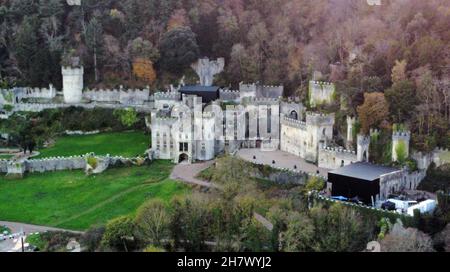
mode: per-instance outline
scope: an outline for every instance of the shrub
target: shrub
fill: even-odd
[[[3,109],[7,112],[8,112],[12,111],[14,107],[13,106],[9,104],[5,104],[4,106],[3,104]]]
[[[130,127],[137,123],[138,122],[138,118],[137,113],[134,108],[129,108],[125,109],[118,109],[114,110],[113,114],[118,118],[122,125],[127,126],[125,127]]]
[[[306,184],[305,189],[307,192],[310,191],[319,191],[323,190],[325,186],[325,182],[322,178],[315,176],[310,176]]]
[[[144,252],[166,252],[166,250],[162,248],[156,247],[154,245],[150,245],[146,247],[143,251]]]
[[[128,238],[133,237],[134,231],[134,222],[130,217],[126,216],[121,216],[116,218],[109,221],[106,225],[105,231],[102,238],[101,242],[101,246],[108,248],[122,250],[129,250],[129,246],[126,241]]]
[[[85,232],[81,238],[81,242],[82,244],[86,249],[86,251],[92,252],[96,250],[99,247],[102,240],[102,237],[105,231],[105,227],[103,226],[99,226],[101,227],[92,227],[87,231]]]
[[[91,156],[87,158],[87,162],[89,166],[90,165],[94,170],[97,167],[98,163],[98,159],[95,157]]]

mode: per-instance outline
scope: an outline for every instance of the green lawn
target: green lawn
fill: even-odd
[[[168,177],[173,165],[166,161],[156,161],[148,166],[110,169],[99,175],[86,177],[83,171],[65,171],[29,174],[23,180],[10,180],[0,177],[0,220],[21,222],[58,227],[77,230],[84,230],[95,224],[101,224],[119,215],[134,214],[138,206],[148,199],[157,198],[168,201],[175,195],[189,193],[189,188],[180,182],[169,180]]]
[[[440,155],[440,159],[446,163],[450,163],[450,151],[446,151],[448,152],[442,152]]]
[[[9,159],[13,157],[13,155],[7,154],[0,154],[0,159]]]
[[[121,155],[125,157],[134,157],[143,153],[149,148],[150,136],[146,135],[142,132],[112,132],[110,133],[103,133],[92,135],[82,135],[64,136],[57,139],[55,145],[51,147],[38,150],[40,154],[37,158],[51,157],[60,156],[81,155],[92,152],[98,155],[104,155],[108,154],[113,155]]]

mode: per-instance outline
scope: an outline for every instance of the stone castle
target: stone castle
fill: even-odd
[[[198,73],[200,85],[186,87],[183,82],[177,87],[171,86],[170,91],[151,93],[149,87],[142,90],[126,90],[122,88],[111,90],[94,90],[84,89],[83,81],[84,67],[62,67],[63,89],[60,93],[51,85],[47,88],[17,88],[0,91],[0,101],[3,119],[15,111],[39,111],[50,108],[60,108],[74,106],[89,108],[99,107],[114,108],[131,107],[150,114],[147,124],[151,129],[152,146],[150,152],[155,159],[169,159],[176,163],[211,160],[223,152],[233,152],[240,148],[260,148],[266,150],[281,150],[295,155],[324,168],[333,169],[359,161],[368,161],[370,137],[358,134],[354,140],[353,129],[356,118],[347,116],[347,127],[346,148],[333,145],[333,128],[335,121],[335,114],[324,114],[307,111],[303,104],[292,99],[283,98],[284,86],[268,86],[257,83],[240,83],[238,91],[211,86],[215,75],[221,72],[225,65],[223,59],[213,60],[202,58],[191,66]],[[309,81],[309,103],[313,106],[333,102],[335,90],[334,83]],[[396,153],[398,143],[404,142],[408,153],[409,137],[407,132],[398,132],[393,135],[393,161],[397,160]],[[57,96],[62,97],[63,103],[54,102]],[[356,139],[356,151],[350,149]],[[11,110],[7,111],[5,105],[10,105]]]

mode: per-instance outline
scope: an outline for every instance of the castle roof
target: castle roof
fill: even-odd
[[[398,171],[401,169],[379,165],[363,162],[357,162],[337,169],[329,172],[329,174],[334,174],[349,177],[355,178],[366,181],[372,181],[378,179],[382,175]]]
[[[216,86],[210,86],[192,85],[188,85],[186,86],[182,86],[179,90],[180,93],[184,94],[193,95],[197,95],[201,97],[203,102],[208,103],[212,101],[217,100],[219,97],[219,91],[220,87]]]

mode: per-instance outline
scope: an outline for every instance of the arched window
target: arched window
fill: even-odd
[[[293,119],[298,120],[298,113],[294,110],[292,110],[289,115],[289,117]]]

